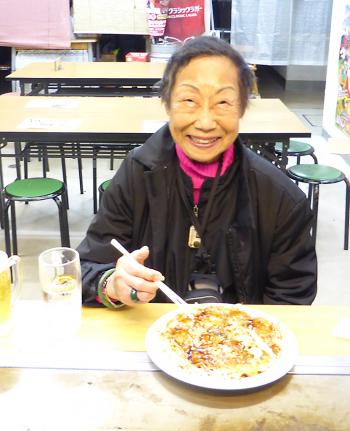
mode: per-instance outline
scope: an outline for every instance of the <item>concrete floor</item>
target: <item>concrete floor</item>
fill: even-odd
[[[319,268],[318,294],[314,304],[350,304],[350,289],[346,280],[350,279],[349,251],[343,251],[345,193],[344,182],[333,185],[324,185],[320,187],[320,197],[317,242],[317,249]],[[29,204],[16,204],[19,244],[19,254],[22,259],[23,287],[22,298],[41,298],[41,292],[38,280],[37,259],[40,251],[60,245],[58,225],[57,208],[54,202],[45,201]],[[260,93],[262,97],[278,97],[308,125],[312,132],[312,138],[305,140],[314,146],[319,162],[339,168],[350,178],[350,167],[345,158],[329,153],[326,140],[321,135],[323,100],[323,91],[321,86],[307,83],[292,84],[285,88],[284,84],[265,67],[257,72]],[[76,160],[67,160],[70,205],[69,220],[72,247],[78,246],[92,218],[92,160],[84,160],[84,194],[80,195]],[[112,177],[113,173],[109,168],[109,160],[98,160],[98,183]],[[9,183],[15,178],[14,162],[11,158],[3,161],[5,183]],[[50,176],[61,179],[61,168],[58,160],[50,160]],[[41,175],[41,165],[37,160],[32,160],[29,167],[31,176]],[[4,250],[4,239],[0,235],[0,249]],[[114,168],[118,167],[117,160]]]

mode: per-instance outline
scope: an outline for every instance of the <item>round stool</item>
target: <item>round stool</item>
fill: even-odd
[[[293,156],[297,158],[297,164],[300,164],[300,158],[303,156],[311,156],[316,164],[318,163],[317,158],[314,153],[314,148],[309,144],[299,141],[291,140],[289,144],[288,153],[288,157]],[[283,154],[282,153],[282,143],[279,143],[279,142],[275,144],[275,152],[279,155]]]
[[[103,194],[107,189],[109,186],[111,182],[111,180],[105,180],[105,181],[101,183],[98,189],[99,195],[99,205],[100,205]]]
[[[319,192],[319,184],[332,184],[344,181],[346,186],[345,207],[344,247],[344,249],[348,251],[349,223],[349,208],[350,184],[343,172],[331,166],[315,164],[298,164],[300,165],[295,165],[287,169],[288,176],[294,180],[297,181],[309,184],[308,199],[313,210],[314,216],[312,227],[312,236],[315,243],[316,239],[318,210]]]
[[[10,229],[8,213],[9,208],[11,208],[11,220],[12,244],[13,254],[17,254],[17,232],[15,206],[15,201],[31,202],[51,199],[55,201],[59,211],[59,221],[61,241],[61,246],[70,247],[69,229],[67,213],[67,197],[66,188],[63,182],[56,179],[48,178],[31,178],[29,179],[22,179],[16,180],[5,187],[3,192],[5,200],[4,211],[4,219],[5,245],[7,254],[11,255]]]

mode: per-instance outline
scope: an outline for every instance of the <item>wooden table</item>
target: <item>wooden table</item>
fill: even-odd
[[[93,191],[94,213],[97,207],[97,187],[96,162],[97,158],[110,158],[112,150],[114,158],[123,158],[130,149],[145,142],[150,135],[166,122],[168,117],[159,98],[131,97],[114,98],[100,97],[75,97],[1,96],[0,101],[0,157],[16,157],[17,178],[21,178],[20,156],[39,156],[44,145],[47,157],[60,158],[75,158],[77,154],[74,144],[79,144],[79,157],[93,159]],[[310,132],[296,115],[289,110],[279,99],[252,99],[240,125],[240,135],[251,148],[283,170],[285,170],[288,161],[287,153],[290,137],[310,137]],[[271,153],[268,148],[269,144],[278,141],[283,143],[282,155]],[[15,142],[14,151],[1,152],[2,148],[6,147],[9,142]],[[31,142],[22,153],[21,142]],[[0,188],[3,184],[1,162],[0,164]],[[67,181],[64,173],[62,180]]]
[[[120,429],[157,431],[166,429],[172,431],[189,430],[193,431],[216,430],[308,430],[347,431],[350,427],[349,397],[350,389],[350,340],[335,338],[331,333],[341,320],[350,318],[350,306],[253,306],[282,320],[295,334],[298,342],[299,354],[296,365],[289,374],[273,384],[253,391],[223,392],[192,387],[169,377],[155,368],[144,351],[144,336],[153,321],[176,306],[169,304],[152,304],[115,311],[106,309],[83,309],[83,318],[80,333],[67,341],[45,340],[45,319],[40,301],[26,301],[19,307],[14,331],[7,337],[0,338],[0,410],[2,427],[11,430],[69,430],[110,431]]]
[[[157,91],[153,87],[162,77],[165,67],[165,63],[135,62],[61,62],[58,71],[56,62],[34,62],[10,74],[6,78],[12,81],[19,81],[21,90],[21,95],[25,95],[25,84],[30,84],[32,90],[26,95],[37,95],[41,93],[45,95],[68,96],[107,96],[134,95],[149,96],[156,95]]]
[[[70,98],[3,96],[0,100],[0,136],[3,146],[10,142],[53,143],[89,143],[90,151],[85,155],[82,151],[82,157],[91,157],[91,143],[121,144],[126,149],[128,144],[141,144],[163,123],[167,120],[167,115],[163,106],[158,98],[128,98],[68,97]],[[296,137],[310,137],[311,133],[296,115],[292,112],[278,99],[252,99],[240,125],[240,136],[256,151],[268,158],[278,167],[285,169],[287,162],[287,151],[290,139]],[[283,149],[281,157],[274,155],[264,150],[265,143],[283,142]],[[33,119],[32,127],[23,127],[23,122],[27,119]],[[67,157],[72,157],[67,148]],[[55,155],[61,158],[61,153]]]

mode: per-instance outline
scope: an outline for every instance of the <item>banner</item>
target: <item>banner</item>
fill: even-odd
[[[67,0],[32,0],[28,1],[20,0],[0,0],[0,46],[5,46],[38,49],[69,49],[71,44],[71,27],[69,3]]]
[[[204,16],[204,0],[169,0],[168,13],[166,22],[165,35],[171,37],[184,41],[188,37],[198,36],[204,33],[205,29]]]

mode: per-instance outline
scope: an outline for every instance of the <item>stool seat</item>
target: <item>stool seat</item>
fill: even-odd
[[[106,191],[110,184],[112,180],[110,179],[108,180],[106,180],[101,183],[98,188],[99,196],[99,206],[101,203],[102,197],[104,192]]]
[[[108,180],[104,181],[104,182],[100,184],[99,189],[99,190],[103,192],[106,191],[109,186],[111,182],[111,180]]]
[[[5,238],[5,245],[7,254],[12,255],[11,248],[13,249],[13,254],[17,254],[17,233],[15,205],[16,201],[32,202],[51,199],[55,202],[58,208],[60,233],[61,239],[61,245],[65,247],[70,247],[69,228],[67,214],[67,194],[64,182],[56,179],[45,177],[41,178],[18,179],[5,186],[3,193],[5,199],[5,203],[3,211]],[[9,216],[8,212],[11,208],[11,230],[10,227]],[[12,232],[12,248],[10,237]]]
[[[16,180],[5,187],[5,193],[10,197],[28,200],[28,198],[41,200],[42,199],[48,199],[48,196],[59,193],[64,185],[62,182],[56,179],[48,178],[32,178],[28,179]]]
[[[327,165],[313,164],[302,164],[298,165],[294,165],[288,169],[289,173],[295,177],[294,179],[302,180],[302,179],[309,183],[313,182],[325,184],[330,183],[334,183],[339,182],[344,180],[344,174],[339,170],[333,167]]]
[[[299,141],[291,140],[289,144],[288,153],[289,156],[308,155],[314,153],[314,148],[309,144]],[[282,153],[282,143],[279,142],[275,144],[275,151],[278,153]]]
[[[318,211],[319,191],[319,184],[332,184],[344,181],[346,187],[345,202],[345,212],[344,235],[344,249],[348,251],[349,233],[349,213],[350,191],[350,184],[345,174],[336,168],[327,165],[311,164],[298,164],[287,168],[287,175],[295,181],[301,182],[309,184],[308,200],[313,211],[314,215],[312,226],[312,237],[315,242],[316,239]]]

